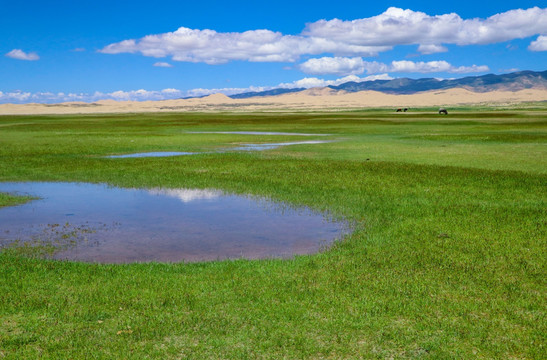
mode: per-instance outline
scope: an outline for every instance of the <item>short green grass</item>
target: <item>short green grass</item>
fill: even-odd
[[[218,188],[237,193],[258,194],[297,205],[305,205],[356,222],[356,231],[330,249],[319,254],[284,260],[244,260],[186,264],[145,264],[105,265],[43,260],[6,248],[0,255],[0,358],[262,359],[417,358],[545,359],[546,327],[547,130],[546,109],[542,104],[524,109],[460,108],[443,118],[424,108],[400,115],[386,110],[341,112],[78,115],[74,116],[0,116],[0,181],[84,181],[130,187],[177,187]],[[263,152],[237,153],[204,153],[245,143],[304,140],[299,137],[185,133],[189,131],[233,131],[320,132],[340,141],[326,144],[290,146]],[[147,151],[191,151],[205,154],[167,158],[105,159],[105,155]],[[16,198],[2,193],[0,205],[13,205]]]
[[[29,201],[34,199],[33,197],[29,196],[24,196],[16,195],[5,193],[0,192],[0,207],[9,206],[11,206],[23,204]]]

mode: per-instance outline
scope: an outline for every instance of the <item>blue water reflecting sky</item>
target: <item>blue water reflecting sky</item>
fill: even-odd
[[[23,205],[0,208],[0,243],[5,245],[15,240],[29,241],[39,239],[52,240],[76,232],[76,245],[55,254],[55,258],[108,263],[155,261],[203,261],[215,259],[289,257],[295,254],[306,254],[316,252],[349,231],[347,223],[330,221],[324,216],[303,208],[296,209],[261,199],[227,194],[217,190],[187,189],[122,189],[100,184],[72,183],[0,183],[0,191],[34,195],[41,198]],[[78,230],[83,228],[89,230],[79,235]]]

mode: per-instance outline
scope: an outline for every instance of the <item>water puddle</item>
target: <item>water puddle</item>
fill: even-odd
[[[292,136],[329,136],[332,134],[319,134],[301,133],[279,132],[272,132],[250,131],[211,131],[207,132],[206,130],[201,132],[185,132],[192,134],[226,134],[249,135],[269,135]]]
[[[0,246],[8,246],[16,242],[30,246],[50,246],[56,250],[49,257],[87,262],[120,263],[156,261],[167,262],[188,262],[243,258],[253,259],[264,258],[284,258],[299,254],[315,253],[351,231],[346,222],[329,220],[325,215],[312,212],[306,208],[295,208],[261,199],[227,194],[216,190],[170,189],[122,189],[99,184],[73,183],[36,183],[0,183],[0,191],[37,196],[41,198],[23,205],[0,208]]]
[[[293,145],[316,144],[329,143],[337,140],[311,140],[309,141],[301,141],[277,143],[246,144],[230,148],[225,148],[218,151],[195,153],[197,152],[153,152],[137,153],[107,156],[107,158],[134,158],[157,157],[167,157],[187,155],[208,154],[213,154],[226,153],[232,151],[260,151],[276,149],[280,147]]]
[[[296,145],[311,144],[316,144],[329,143],[335,140],[311,140],[309,141],[286,142],[282,143],[274,143],[252,144],[243,144],[240,146],[232,148],[225,150],[240,151],[257,151],[270,150],[278,148],[284,146]]]
[[[145,153],[124,154],[122,155],[112,155],[107,157],[110,158],[133,158],[154,157],[169,157],[176,156],[189,155],[193,155],[197,153],[189,152],[147,152]]]

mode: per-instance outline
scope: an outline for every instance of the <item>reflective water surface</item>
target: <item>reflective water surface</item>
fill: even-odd
[[[168,157],[172,156],[191,155],[196,154],[197,153],[189,152],[148,152],[144,153],[125,154],[121,155],[112,155],[107,157],[110,158],[133,158],[154,157]]]
[[[240,146],[228,149],[226,150],[241,151],[257,151],[270,150],[278,148],[284,146],[296,145],[309,144],[319,144],[333,142],[332,140],[311,140],[309,141],[283,142],[284,143],[273,143],[251,144],[243,144]]]
[[[285,146],[295,145],[312,144],[318,144],[334,142],[334,140],[311,140],[309,141],[297,141],[293,142],[271,143],[249,144],[243,144],[235,147],[222,149],[218,151],[197,153],[193,152],[149,152],[107,156],[107,158],[133,158],[156,157],[165,157],[187,155],[225,153],[231,151],[259,151],[270,150]]]
[[[197,134],[226,134],[249,135],[266,135],[301,136],[328,136],[332,134],[319,134],[301,133],[279,132],[254,131],[207,131],[197,132],[189,131],[186,133]]]
[[[23,205],[0,208],[0,245],[5,246],[17,240],[30,243],[46,242],[58,246],[59,250],[52,257],[58,259],[66,259],[90,262],[117,263],[156,261],[173,262],[185,261],[189,262],[222,259],[288,257],[297,254],[307,254],[317,252],[351,231],[347,223],[330,221],[324,215],[315,213],[305,208],[293,208],[261,199],[227,194],[217,190],[169,189],[122,189],[100,184],[72,183],[0,183],[0,191],[22,194],[29,194],[41,198]]]

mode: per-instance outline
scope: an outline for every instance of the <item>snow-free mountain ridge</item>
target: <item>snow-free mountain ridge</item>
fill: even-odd
[[[357,82],[349,82],[334,86],[327,87],[334,90],[342,90],[346,92],[356,92],[368,90],[378,91],[389,94],[412,94],[420,92],[435,90],[442,90],[456,88],[461,88],[475,92],[504,91],[517,91],[527,89],[547,89],[547,71],[540,72],[528,71],[520,71],[511,73],[498,75],[494,74],[490,74],[479,76],[472,76],[455,79],[451,79],[441,80],[433,78],[409,79],[411,78],[399,78],[391,80],[380,80]],[[234,99],[239,99],[277,95],[305,91],[305,89],[287,89],[280,88],[261,92],[249,92],[229,96]]]

